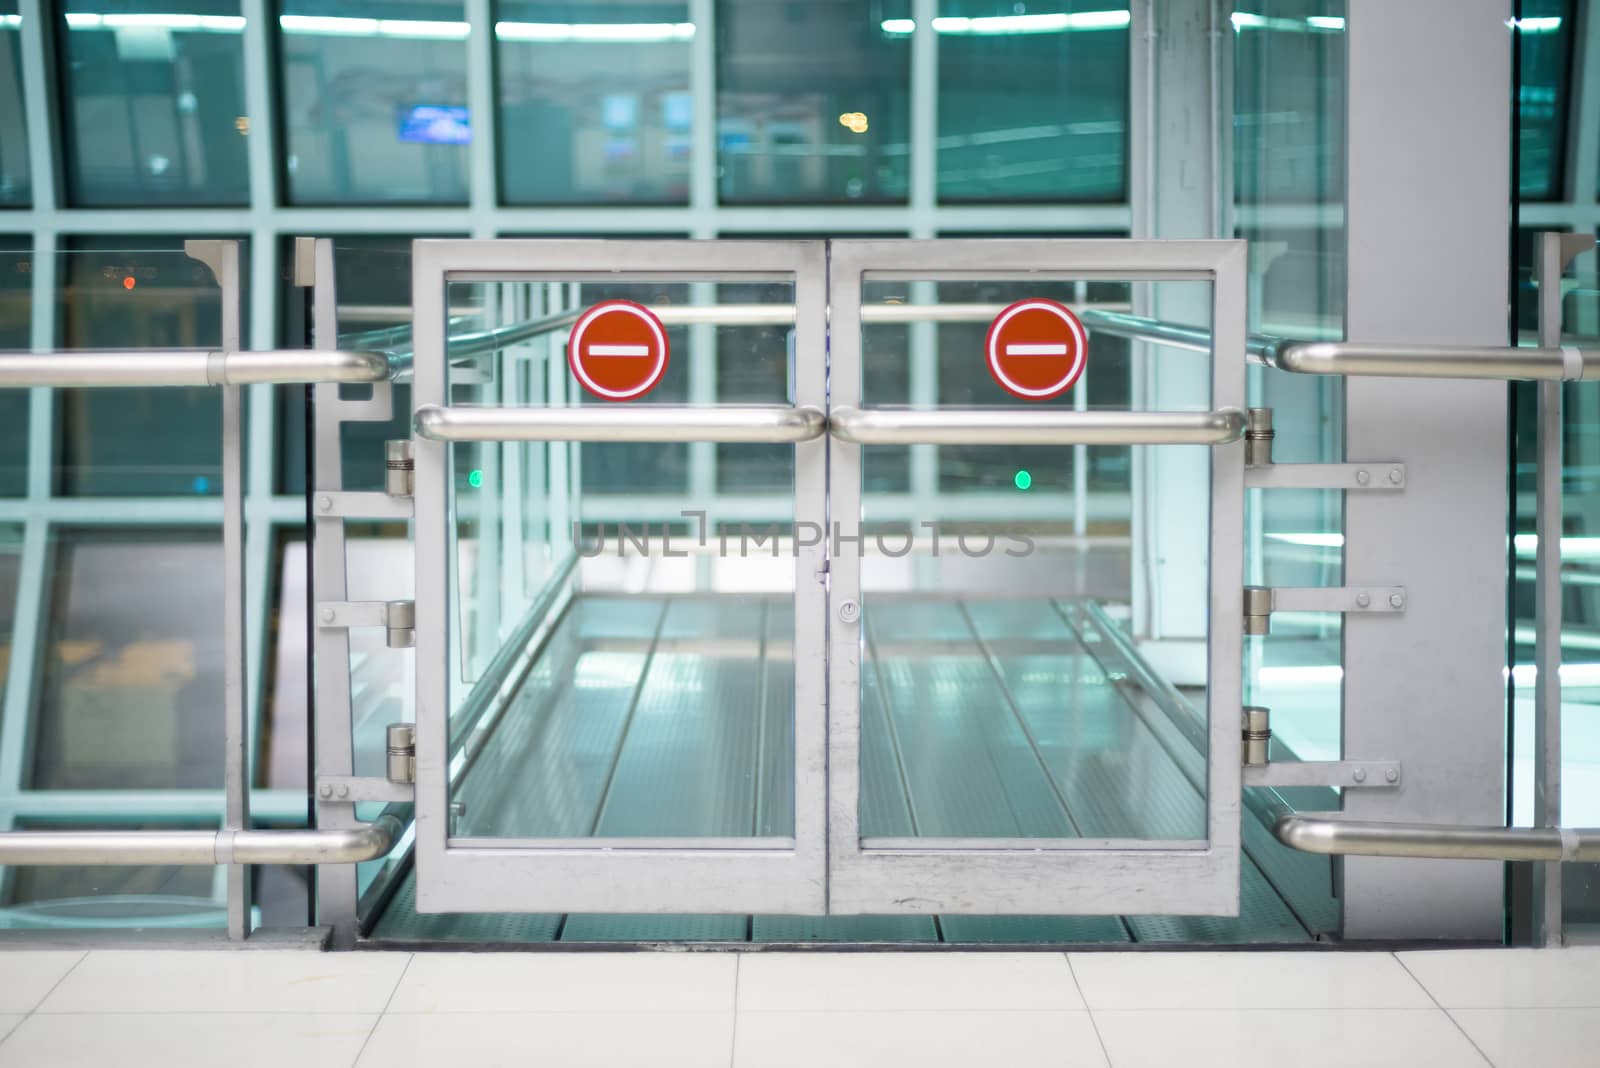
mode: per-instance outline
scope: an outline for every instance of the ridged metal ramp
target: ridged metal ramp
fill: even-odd
[[[869,599],[862,679],[863,834],[873,836],[1204,838],[1202,729],[1189,701],[1154,676],[1106,613],[1093,604],[1046,599],[998,600],[887,596]],[[463,805],[457,835],[529,837],[738,836],[791,834],[793,725],[792,603],[786,597],[579,597],[563,615],[453,797]],[[1338,922],[1327,859],[1286,850],[1267,830],[1287,799],[1252,789],[1245,804],[1241,915],[1237,918],[1161,916],[832,916],[503,914],[421,915],[415,911],[414,871],[401,880],[368,934],[373,941],[400,943],[836,942],[847,943],[1298,943],[1332,932]],[[1298,808],[1329,803],[1329,797],[1287,797]]]

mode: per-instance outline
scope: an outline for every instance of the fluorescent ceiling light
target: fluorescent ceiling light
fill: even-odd
[[[1248,29],[1266,29],[1283,31],[1302,32],[1308,30],[1343,31],[1346,27],[1346,19],[1338,16],[1308,16],[1303,19],[1280,17],[1272,17],[1246,12],[1236,12],[1231,15],[1231,21],[1236,32]]]
[[[1068,13],[1050,13],[981,17],[937,17],[932,20],[932,26],[936,33],[952,35],[1007,35],[1051,33],[1079,30],[1104,30],[1125,28],[1132,22],[1130,13],[1127,9]],[[915,21],[911,19],[887,19],[879,24],[883,32],[898,35],[909,35],[915,31]]]
[[[434,20],[404,20],[340,17],[284,15],[279,17],[280,28],[285,34],[331,36],[383,37],[447,40],[460,40],[470,35],[470,25],[465,22]]]
[[[694,37],[695,27],[692,23],[635,23],[589,24],[512,22],[497,22],[495,28],[496,36],[502,39],[547,42],[652,42],[685,41]]]
[[[1559,32],[1563,20],[1558,16],[1545,16],[1510,20],[1508,24],[1526,33],[1548,33]]]
[[[75,30],[161,29],[194,32],[241,33],[247,20],[241,16],[222,16],[179,13],[137,13],[105,14],[68,12],[64,16],[69,28]]]
[[[1308,25],[1314,28],[1343,31],[1346,27],[1346,21],[1343,17],[1335,16],[1307,16],[1305,20]]]
[[[21,22],[21,14],[0,14],[0,27],[13,27],[20,26]]]

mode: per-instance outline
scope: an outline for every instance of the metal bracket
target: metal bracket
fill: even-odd
[[[1245,488],[1264,489],[1279,489],[1367,491],[1397,491],[1406,488],[1407,471],[1404,463],[1379,461],[1368,463],[1323,464],[1273,464],[1247,467],[1245,471]]]
[[[1242,767],[1243,785],[1249,787],[1336,787],[1346,789],[1371,788],[1396,788],[1402,783],[1401,764],[1397,761],[1278,761],[1259,766]]]
[[[1246,586],[1243,593],[1244,633],[1253,637],[1270,633],[1270,615],[1275,612],[1337,612],[1350,614],[1371,613],[1394,613],[1404,611],[1407,600],[1406,589],[1402,586],[1370,587],[1272,587]]]
[[[318,625],[323,628],[344,629],[367,627],[381,627],[387,629],[386,644],[392,648],[409,648],[415,645],[415,607],[413,601],[318,602]]]
[[[413,802],[415,795],[415,786],[409,783],[396,783],[384,778],[352,776],[317,776],[317,800],[327,803],[358,802]]]
[[[314,502],[316,515],[323,517],[366,519],[411,519],[415,513],[411,497],[395,497],[383,492],[328,491],[316,494]]]

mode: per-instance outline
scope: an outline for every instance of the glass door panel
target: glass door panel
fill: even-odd
[[[817,242],[420,242],[417,334],[432,343],[417,355],[415,395],[420,414],[417,452],[419,664],[434,662],[424,647],[430,640],[447,672],[419,671],[419,755],[431,739],[449,739],[445,759],[419,762],[419,896],[422,910],[823,912],[822,777],[824,570],[820,532],[824,507],[823,247]],[[458,336],[443,308],[487,308],[490,321]]]
[[[1093,330],[1093,314],[1125,311],[1133,286],[1144,286],[1163,306],[1197,309],[1192,326],[1217,330],[1217,352],[1243,351],[1243,243],[1055,241],[836,242],[831,246],[831,452],[830,907],[837,912],[1130,913],[1232,914],[1238,907],[1239,584],[1242,550],[1242,451],[1236,429],[1244,397],[1243,362],[1184,352],[1175,363]],[[894,368],[876,366],[887,332],[909,340]],[[908,485],[873,476],[908,453]],[[1221,428],[1206,445],[1173,429],[1210,423]],[[1056,316],[1014,335],[1017,315]]]

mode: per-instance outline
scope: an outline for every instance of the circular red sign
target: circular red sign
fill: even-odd
[[[644,395],[658,384],[669,363],[669,345],[665,329],[659,318],[643,305],[620,299],[601,302],[584,312],[573,326],[568,342],[569,367],[584,389],[595,396],[608,401],[628,401]]]
[[[985,341],[987,366],[992,376],[1007,391],[1018,398],[1035,401],[1053,398],[1070,390],[1082,374],[1086,363],[1087,339],[1084,327],[1071,310],[1061,303],[1045,298],[1031,298],[1013,303],[1001,311],[992,322]]]

